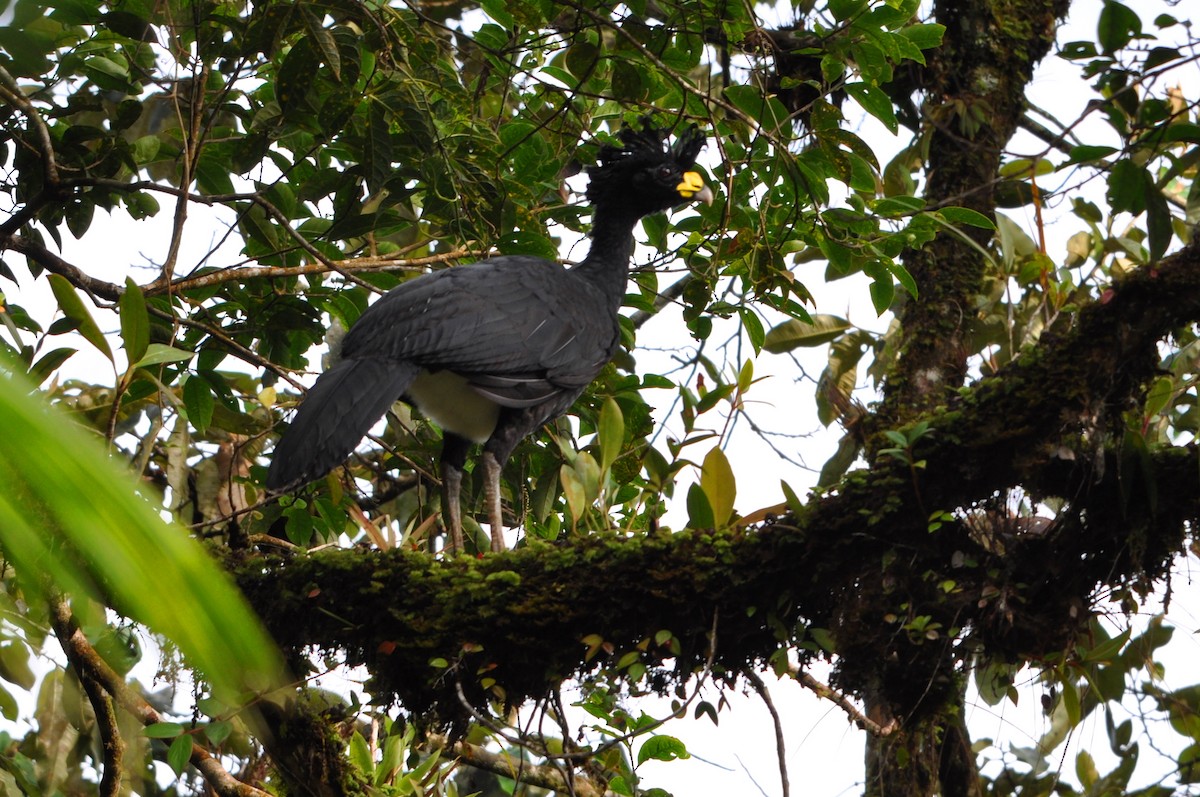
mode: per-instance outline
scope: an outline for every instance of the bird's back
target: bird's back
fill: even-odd
[[[450,371],[463,376],[473,387],[503,406],[523,407],[562,393],[578,394],[610,359],[619,342],[618,303],[588,281],[554,263],[536,257],[502,256],[474,264],[423,275],[394,289],[369,308],[346,335],[341,354],[346,359],[380,358],[411,363],[429,371]]]

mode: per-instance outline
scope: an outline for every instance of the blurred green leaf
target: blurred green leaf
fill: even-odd
[[[152,507],[136,493],[135,483],[79,428],[28,395],[29,386],[12,377],[0,395],[0,467],[0,479],[7,487],[0,497],[0,541],[8,558],[31,586],[38,586],[43,575],[68,592],[110,600],[118,610],[171,639],[222,695],[232,698],[247,689],[262,690],[276,684],[281,671],[277,652],[246,603],[224,573],[182,529],[163,522]]]

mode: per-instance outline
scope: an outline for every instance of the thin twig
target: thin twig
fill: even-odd
[[[818,681],[809,674],[798,667],[793,667],[788,671],[796,680],[822,698],[829,700],[839,706],[858,727],[873,735],[881,738],[889,736],[896,732],[899,728],[898,722],[893,718],[886,726],[882,726],[866,717],[853,703],[849,698]]]
[[[463,763],[533,786],[574,795],[578,797],[602,797],[603,791],[586,778],[576,777],[569,782],[557,768],[544,765],[537,765],[524,761],[516,761],[510,756],[489,751],[480,746],[461,741],[451,744],[445,736],[432,735],[428,738],[431,744],[448,750]]]
[[[744,673],[759,694],[772,717],[776,739],[777,759],[780,773],[782,793],[783,797],[790,797],[790,784],[786,762],[786,748],[781,719],[767,688],[766,684],[758,673],[751,670]]]
[[[175,293],[182,291],[213,286],[227,282],[239,282],[256,278],[283,278],[314,274],[321,274],[335,271],[340,274],[380,271],[408,271],[422,269],[430,265],[446,263],[471,256],[485,256],[485,252],[472,251],[463,246],[446,252],[428,256],[408,259],[375,256],[301,264],[297,266],[248,266],[217,271],[189,277],[182,277],[167,285],[157,281],[143,288],[144,295],[150,296],[169,291]]]
[[[657,294],[654,300],[652,310],[640,310],[632,314],[630,318],[634,328],[638,329],[667,306],[681,297],[687,287],[694,279],[694,274],[689,272]]]

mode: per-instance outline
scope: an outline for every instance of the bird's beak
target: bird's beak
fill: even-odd
[[[700,174],[694,171],[690,171],[683,174],[681,183],[675,187],[677,192],[685,199],[699,200],[710,206],[715,199],[712,191],[704,182]]]

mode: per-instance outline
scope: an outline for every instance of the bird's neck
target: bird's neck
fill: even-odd
[[[625,294],[630,262],[634,249],[633,230],[640,217],[623,212],[597,208],[594,215],[589,253],[573,270],[580,276],[599,287],[611,301],[614,309],[619,308]]]

